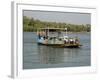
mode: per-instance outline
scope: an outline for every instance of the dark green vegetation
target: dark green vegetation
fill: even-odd
[[[29,18],[25,16],[23,18],[23,31],[28,32],[36,31],[38,29],[47,27],[54,28],[68,28],[66,29],[70,32],[90,32],[91,28],[91,25],[90,24],[82,25],[84,24],[80,25],[72,24],[67,23],[53,22],[45,22],[47,21],[43,22],[45,21],[36,20],[32,18]],[[76,18],[76,20],[77,20],[77,19]]]

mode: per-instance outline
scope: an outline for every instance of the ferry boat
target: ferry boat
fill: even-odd
[[[37,41],[38,45],[41,45],[54,47],[67,48],[79,48],[83,45],[81,45],[78,37],[72,38],[74,37],[69,37],[67,33],[67,28],[51,28],[47,27],[49,28],[42,28],[37,31],[37,35],[38,37]],[[66,34],[61,35],[62,33],[60,32],[64,32]],[[54,35],[52,37],[50,34],[50,32]],[[58,34],[55,35],[53,34],[53,32]]]

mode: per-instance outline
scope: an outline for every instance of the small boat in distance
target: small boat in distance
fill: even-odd
[[[73,37],[68,37],[67,30],[67,28],[51,28],[47,27],[49,28],[42,28],[38,30],[37,31],[38,40],[37,41],[38,45],[42,45],[55,47],[64,48],[79,48],[83,45],[81,45],[78,37],[72,38]],[[56,35],[53,33],[58,33]],[[63,36],[62,33],[62,32],[64,32]],[[51,32],[52,34],[53,35],[50,34]]]

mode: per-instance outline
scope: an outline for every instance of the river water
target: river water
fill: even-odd
[[[80,41],[83,46],[80,47],[82,48],[55,48],[47,46],[41,46],[37,45],[36,40],[37,40],[37,36],[35,32],[24,32],[23,35],[23,69],[31,69],[46,68],[51,68],[66,67],[74,67],[89,66],[91,65],[91,43],[90,45],[91,41],[91,37],[90,33],[68,33],[68,36],[74,37],[77,36],[80,38]]]

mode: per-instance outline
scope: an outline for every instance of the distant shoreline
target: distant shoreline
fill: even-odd
[[[26,31],[31,32],[36,31],[41,29],[42,28],[67,28],[67,31],[70,32],[90,32],[91,30],[91,24],[79,24],[81,25],[68,23],[54,22],[48,22],[44,21],[36,20],[33,18],[31,18],[31,19],[25,16],[23,18],[23,31],[24,31],[28,32]]]
[[[84,31],[80,32],[66,32],[69,33],[91,33],[91,31],[89,32]],[[37,32],[35,31],[22,31],[25,32]]]

